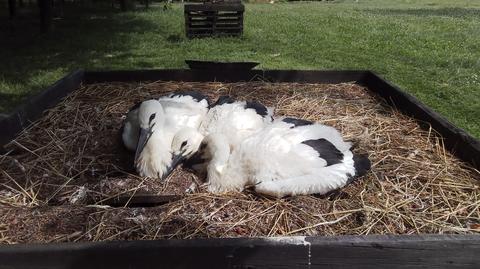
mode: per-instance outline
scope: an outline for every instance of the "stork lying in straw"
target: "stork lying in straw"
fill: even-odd
[[[231,147],[228,137],[219,132],[213,133],[205,137],[198,153],[207,163],[208,190],[212,192],[242,191],[247,185],[255,185],[255,192],[277,197],[315,193],[323,194],[343,187],[358,177],[364,175],[370,168],[370,162],[366,156],[354,155],[350,150],[351,144],[344,141],[339,132],[331,127],[307,121],[291,118],[282,118],[277,120]]]
[[[209,105],[208,99],[203,95],[196,92],[186,91],[180,91],[166,96],[162,97],[157,100],[148,100],[134,106],[127,115],[122,132],[122,139],[126,148],[131,150],[135,150],[135,166],[138,172],[141,176],[165,178],[183,158],[183,156],[172,154],[172,142],[175,136],[183,137],[187,135],[192,142],[190,145],[199,145],[204,136],[197,135],[197,130],[208,111]],[[198,148],[191,148],[189,152],[196,152]]]
[[[232,149],[235,145],[239,145],[243,140],[261,130],[267,125],[271,123],[273,119],[273,108],[266,107],[262,104],[255,101],[236,101],[232,98],[228,96],[221,96],[210,108],[199,128],[198,133],[180,136],[177,136],[173,144],[176,145],[172,148],[176,155],[183,155],[187,160],[184,166],[195,169],[199,175],[206,173],[206,163],[199,156],[189,151],[183,152],[182,148],[178,146],[183,144],[193,148],[198,149],[201,141],[197,139],[190,139],[193,137],[205,136],[216,133],[222,133],[228,146]]]

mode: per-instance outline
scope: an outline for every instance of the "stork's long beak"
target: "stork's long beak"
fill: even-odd
[[[136,164],[137,162],[139,157],[145,146],[150,138],[152,134],[151,128],[147,129],[140,128],[140,132],[136,150],[135,154],[135,158],[134,160]]]
[[[184,151],[183,151],[179,154],[173,154],[172,162],[165,172],[162,177],[162,180],[166,179],[180,163],[184,160],[185,160],[186,156],[183,155]]]

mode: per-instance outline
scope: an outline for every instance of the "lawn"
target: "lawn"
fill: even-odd
[[[134,12],[121,13],[106,6],[94,9],[87,4],[66,7],[64,19],[55,20],[55,27],[51,34],[40,35],[35,20],[31,20],[24,14],[17,20],[14,32],[9,31],[7,17],[0,17],[0,56],[2,60],[0,67],[0,111],[8,111],[26,96],[43,88],[70,71],[78,68],[103,69],[182,68],[186,59],[230,60],[243,61],[251,60],[262,62],[260,68],[277,69],[369,69],[374,70],[412,94],[459,126],[467,130],[476,137],[480,137],[480,0],[398,0],[344,0],[331,3],[308,2],[266,4],[246,4],[245,33],[242,38],[200,39],[189,40],[184,37],[183,6],[176,3],[171,10],[163,11],[162,6],[155,6],[147,11],[141,9]]]

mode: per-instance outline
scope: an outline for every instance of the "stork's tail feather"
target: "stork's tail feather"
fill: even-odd
[[[353,157],[355,172],[355,176],[359,177],[364,175],[369,171],[371,167],[371,163],[367,155],[354,155]]]

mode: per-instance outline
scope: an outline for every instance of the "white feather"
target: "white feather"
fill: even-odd
[[[247,138],[233,148],[231,153],[225,153],[226,143],[221,134],[216,134],[207,138],[207,149],[213,157],[208,169],[209,191],[217,192],[240,190],[247,185],[256,185],[257,192],[279,197],[291,195],[318,193],[322,194],[344,186],[349,178],[356,175],[349,143],[344,142],[338,131],[331,127],[318,124],[289,128],[293,125],[280,121],[275,121],[272,125],[267,125],[261,130]],[[303,141],[322,138],[328,140],[343,153],[343,159],[341,163],[328,166],[326,160],[319,157],[319,153],[308,145],[302,143]],[[221,171],[212,169],[217,167],[222,167]]]
[[[246,102],[242,101],[238,101],[228,104],[224,104],[211,108],[207,114],[199,129],[204,136],[217,133],[223,134],[227,140],[230,146],[236,145],[248,137],[262,129],[266,124],[270,123],[271,115],[268,115],[264,117],[256,113],[255,109],[245,109]]]
[[[157,102],[145,101],[136,112],[130,112],[124,125],[124,131],[122,135],[123,142],[128,149],[135,150],[137,146],[140,127],[147,129],[150,125],[149,119],[153,114],[157,115],[153,118],[154,127],[150,138],[140,154],[137,161],[136,166],[137,170],[141,176],[156,177],[162,177],[172,163],[172,145],[175,136],[180,132],[191,129],[197,130],[204,117],[208,111],[208,102],[205,100],[197,101],[190,96],[171,96],[161,97]],[[201,139],[195,136],[196,142]],[[144,106],[146,102],[150,103]],[[196,150],[195,148],[190,151]]]
[[[135,151],[137,145],[139,132],[138,109],[134,109],[136,110],[129,111],[124,122],[122,135],[122,139],[125,146],[128,150]]]

